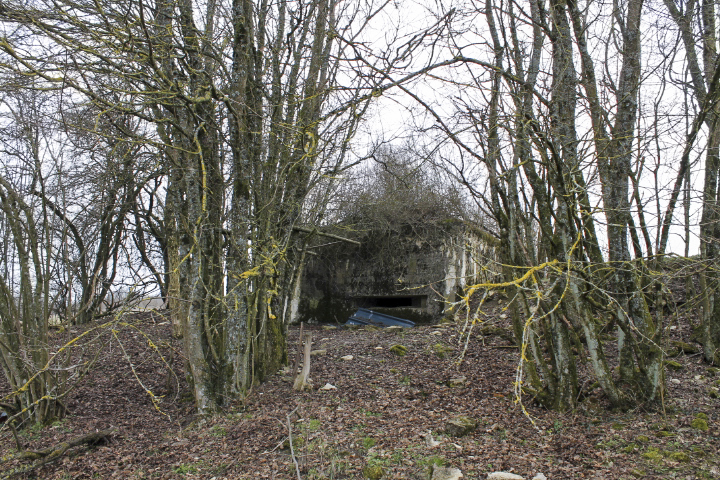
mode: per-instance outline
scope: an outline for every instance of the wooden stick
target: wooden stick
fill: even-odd
[[[0,480],[27,473],[46,464],[57,460],[65,454],[70,449],[82,445],[94,445],[114,433],[117,429],[111,428],[106,430],[91,433],[63,442],[51,447],[36,451],[27,450],[5,459],[0,464],[13,460],[24,460],[35,461],[30,465],[14,469],[8,472],[3,472],[0,476]]]
[[[294,384],[293,389],[302,391],[311,387],[308,381],[308,378],[310,370],[311,348],[312,342],[312,333],[310,331],[304,335],[304,358],[302,371],[296,378]]]
[[[292,433],[292,424],[291,417],[295,412],[298,408],[297,406],[291,413],[287,415],[288,439],[291,457],[295,466],[297,476],[298,480],[302,480],[300,472],[299,467],[294,451]]]
[[[357,245],[361,245],[361,243],[357,241],[336,235],[319,231],[317,227],[311,228],[299,226],[294,226],[293,230],[305,233],[311,234],[315,234],[326,237],[349,243]]]
[[[298,344],[297,346],[295,358],[292,365],[292,375],[296,376],[299,367],[301,355],[303,338],[304,334],[303,332],[304,328],[304,322],[301,322],[300,331],[298,339]]]

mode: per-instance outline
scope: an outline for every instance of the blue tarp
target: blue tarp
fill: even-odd
[[[350,316],[346,324],[355,325],[370,325],[379,327],[398,326],[406,328],[411,328],[415,326],[415,323],[409,320],[404,319],[380,313],[368,309],[360,308],[351,316]]]

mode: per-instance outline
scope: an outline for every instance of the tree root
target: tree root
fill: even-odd
[[[27,450],[0,460],[0,465],[12,461],[28,461],[32,462],[31,464],[17,467],[7,472],[0,473],[0,480],[8,479],[18,475],[27,473],[42,466],[57,460],[65,454],[69,449],[83,445],[92,446],[103,442],[116,431],[115,427],[105,430],[91,433],[63,442],[51,447],[35,451]]]

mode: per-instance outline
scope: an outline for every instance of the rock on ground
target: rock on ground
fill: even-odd
[[[435,466],[434,465],[431,480],[459,480],[463,475],[459,469],[455,468]]]
[[[493,473],[488,474],[487,480],[524,480],[524,477],[519,475],[507,472],[493,472]]]
[[[468,417],[462,416],[451,419],[446,423],[445,432],[449,435],[455,437],[460,437],[468,434],[472,432],[477,428],[477,424],[478,423]]]

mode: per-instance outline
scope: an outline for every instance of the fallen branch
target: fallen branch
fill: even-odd
[[[295,468],[298,480],[302,480],[298,463],[294,451],[292,433],[292,423],[291,416],[296,412],[299,406],[287,415],[288,438],[289,446],[291,455]]]
[[[65,454],[69,449],[84,445],[91,446],[96,445],[105,440],[115,432],[116,428],[111,428],[105,430],[87,434],[58,444],[41,450],[34,451],[28,450],[20,452],[13,456],[3,459],[0,464],[6,463],[10,461],[29,461],[34,462],[29,465],[18,467],[7,472],[0,473],[0,479],[8,479],[18,475],[25,474],[42,466],[57,460]]]

